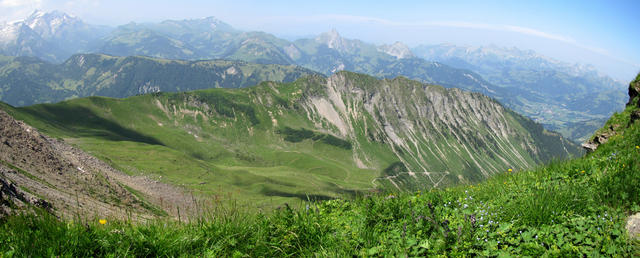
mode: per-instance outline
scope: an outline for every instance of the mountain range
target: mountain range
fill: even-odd
[[[88,52],[119,56],[134,56],[139,55],[167,59],[201,60],[206,59],[219,59],[238,60],[263,64],[297,65],[328,75],[341,70],[345,70],[368,74],[380,78],[390,78],[402,76],[419,81],[480,92],[496,99],[507,106],[574,140],[583,141],[627,98],[621,90],[624,85],[597,73],[590,67],[565,64],[529,51],[492,47],[471,48],[450,45],[420,46],[412,49],[400,42],[380,46],[342,37],[335,29],[312,38],[289,41],[264,32],[248,32],[239,30],[213,17],[185,20],[168,20],[158,23],[130,23],[114,28],[90,25],[75,17],[59,12],[44,13],[36,11],[25,20],[2,25],[0,36],[0,53],[9,56],[34,56],[53,63],[65,62],[74,53]],[[23,100],[25,104],[52,101],[44,99]],[[583,103],[596,101],[593,106]],[[86,96],[82,94],[69,94],[79,96]],[[11,101],[5,97],[0,100]]]
[[[478,181],[508,169],[519,171],[558,158],[580,155],[579,147],[556,133],[547,131],[540,125],[504,107],[496,101],[481,94],[429,85],[402,77],[379,80],[371,76],[347,72],[339,72],[327,78],[320,75],[309,75],[290,83],[265,82],[253,87],[234,89],[210,89],[188,92],[147,94],[121,99],[101,97],[78,98],[54,104],[42,104],[17,108],[2,104],[2,109],[45,134],[77,147],[129,175],[146,176],[170,185],[183,186],[201,195],[250,200],[267,208],[271,199],[279,203],[293,199],[325,199],[379,189],[394,190],[423,189]],[[11,159],[4,161],[16,166]]]
[[[92,96],[125,97],[154,92],[167,91],[172,92],[211,88],[237,88],[255,85],[263,81],[291,82],[300,77],[318,73],[308,69],[289,65],[273,65],[221,60],[207,61],[192,61],[170,60],[146,57],[118,57],[95,54],[76,54],[61,64],[54,64],[31,57],[0,57],[0,99],[12,105],[22,106],[40,103],[58,102],[70,98]]]
[[[452,66],[475,71],[490,83],[509,89],[511,98],[501,98],[503,103],[516,111],[544,124],[549,128],[560,132],[570,138],[584,141],[595,129],[600,128],[613,112],[622,110],[613,107],[622,107],[628,98],[625,91],[626,85],[600,74],[590,65],[573,65],[548,58],[531,51],[523,51],[516,48],[503,48],[495,46],[477,47],[456,46],[449,44],[440,45],[420,46],[413,49],[416,55],[426,59],[444,63]]]

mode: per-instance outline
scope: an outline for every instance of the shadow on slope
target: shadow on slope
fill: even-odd
[[[71,135],[78,137],[89,137],[100,138],[112,141],[132,141],[156,145],[165,145],[155,138],[124,127],[114,122],[100,116],[91,110],[85,107],[64,105],[63,103],[52,105],[38,105],[23,109],[24,112],[42,121],[46,121],[55,128],[64,132],[64,134]]]

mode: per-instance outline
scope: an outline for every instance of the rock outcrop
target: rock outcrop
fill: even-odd
[[[2,167],[0,167],[0,217],[13,214],[15,210],[22,210],[29,206],[33,206],[41,208],[50,212],[52,211],[52,205],[47,201],[22,190],[21,188],[11,181],[5,178],[5,174],[18,172]]]
[[[617,129],[622,126],[626,127],[629,125],[611,124],[606,130],[602,130],[596,133],[591,139],[581,145],[581,146],[589,152],[595,151],[598,147],[598,146],[607,142],[609,138],[617,134]],[[628,92],[629,96],[629,100],[626,105],[627,107],[634,106],[637,108],[631,111],[630,115],[629,124],[633,123],[640,118],[640,74],[635,80],[630,83]]]
[[[640,94],[640,76],[638,76],[635,80],[630,83],[629,88],[629,100],[627,104],[627,106],[635,104],[633,102]],[[640,107],[640,99],[639,97],[636,101],[635,105],[639,107]]]
[[[627,219],[626,229],[628,233],[630,238],[635,239],[640,239],[640,213],[636,213],[635,215],[631,216]]]

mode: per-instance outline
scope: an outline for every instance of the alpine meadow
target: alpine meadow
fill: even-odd
[[[445,3],[427,1],[294,3],[284,0],[267,3],[253,1],[161,3],[152,2],[43,0],[31,2],[0,1],[0,170],[0,257],[193,257],[640,257],[640,60],[634,10],[640,8],[637,3],[622,1],[483,3],[468,1]]]

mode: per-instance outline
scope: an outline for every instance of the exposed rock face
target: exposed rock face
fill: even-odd
[[[353,42],[350,42],[341,37],[341,36],[334,28],[330,31],[322,34],[318,36],[315,40],[320,43],[325,44],[329,48],[334,49],[341,52],[349,52],[353,47]]]
[[[354,144],[353,159],[360,168],[375,168],[376,164],[362,146],[379,143],[389,146],[396,156],[406,167],[413,177],[443,175],[475,174],[476,178],[482,178],[507,168],[528,168],[545,159],[546,152],[533,136],[519,129],[523,126],[500,104],[481,94],[466,92],[456,89],[445,89],[439,86],[427,85],[401,77],[391,80],[376,80],[370,77],[346,72],[340,72],[328,78],[320,94],[309,96],[304,105],[306,111],[315,122],[318,130],[330,130],[341,138],[349,139]],[[439,178],[429,180],[437,187]],[[548,133],[551,138],[554,134]]]

